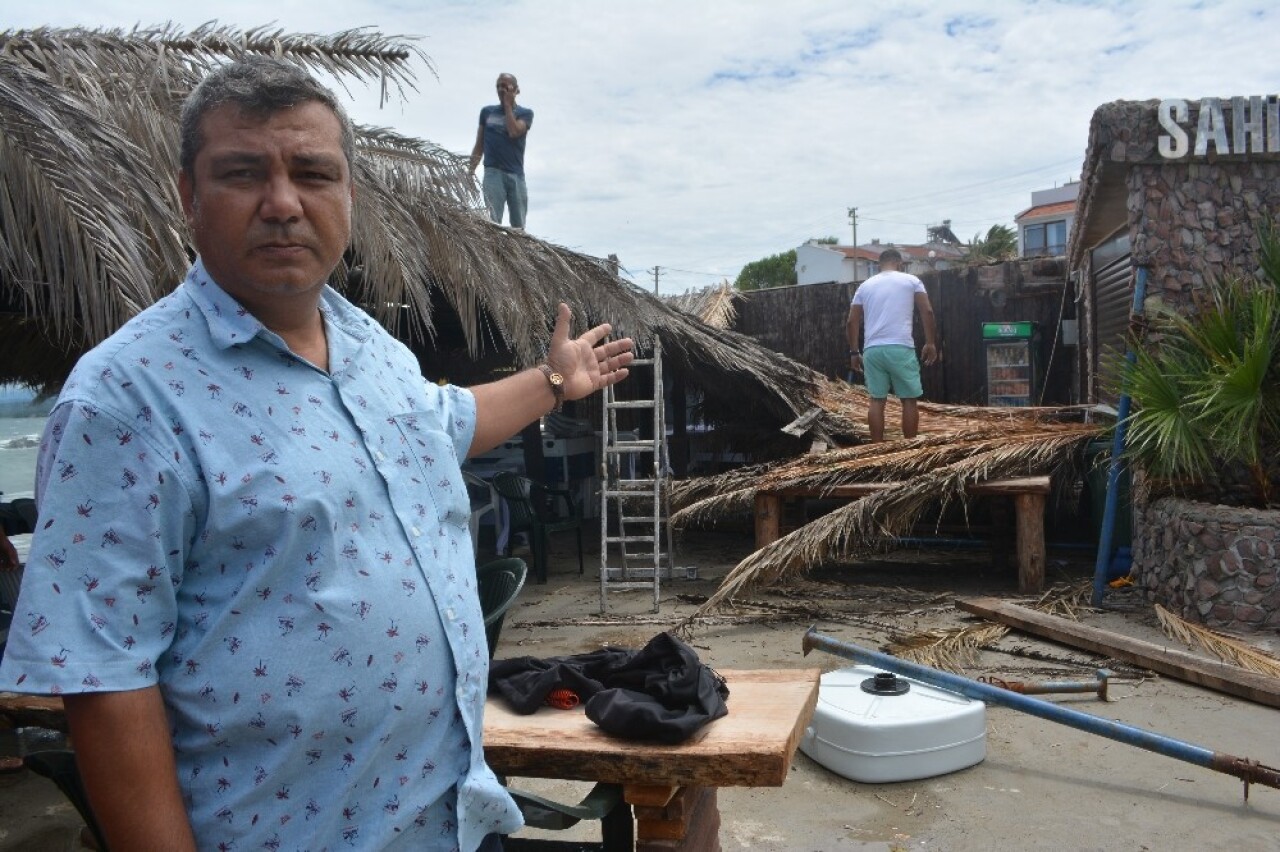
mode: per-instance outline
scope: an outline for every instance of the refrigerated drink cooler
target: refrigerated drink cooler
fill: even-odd
[[[1036,356],[1039,341],[1037,323],[1028,321],[982,323],[982,333],[986,358],[987,406],[1023,407],[1036,405],[1040,394]]]

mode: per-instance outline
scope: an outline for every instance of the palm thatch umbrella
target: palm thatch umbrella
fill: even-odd
[[[172,27],[121,29],[45,29],[0,32],[0,366],[0,380],[56,387],[77,357],[135,313],[171,290],[194,254],[180,211],[176,183],[179,106],[187,93],[217,63],[249,54],[275,55],[340,81],[377,82],[385,97],[414,89],[413,60],[430,64],[410,37],[388,36],[364,28],[330,35],[296,34],[262,28],[243,31],[211,23],[189,32]],[[605,320],[644,342],[658,335],[675,362],[723,398],[726,411],[746,396],[764,417],[783,424],[808,408],[819,376],[725,328],[714,328],[617,277],[604,262],[493,224],[482,214],[477,188],[463,158],[433,144],[377,127],[358,127],[357,188],[349,266],[336,271],[333,284],[414,345],[429,345],[435,332],[433,306],[447,305],[456,312],[469,353],[476,354],[490,341],[501,344],[522,367],[538,361],[557,302],[571,302],[579,325]]]

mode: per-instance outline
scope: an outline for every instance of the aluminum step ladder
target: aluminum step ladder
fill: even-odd
[[[650,357],[634,359],[628,383],[636,381],[636,368],[652,367],[653,386],[651,399],[617,400],[614,385],[604,389],[601,467],[601,534],[600,613],[607,613],[610,590],[652,589],[654,614],[659,611],[661,577],[671,578],[673,549],[668,507],[668,489],[670,472],[665,423],[661,344],[655,337]],[[619,414],[627,411],[652,414],[651,437],[643,440],[618,428]],[[610,521],[616,524],[611,534]]]

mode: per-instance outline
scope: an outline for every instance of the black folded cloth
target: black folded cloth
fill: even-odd
[[[694,650],[668,631],[655,636],[641,650],[612,648],[582,654],[548,658],[522,657],[492,661],[490,669],[489,691],[503,696],[516,713],[531,714],[540,708],[553,688],[568,688],[584,700],[586,716],[609,734],[623,738],[673,744],[684,741],[709,722],[727,714],[728,689],[723,678],[701,662]]]

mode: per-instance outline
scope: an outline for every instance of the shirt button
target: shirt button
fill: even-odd
[[[455,611],[451,608],[446,610],[446,615],[449,620],[452,621],[456,620]]]
[[[412,527],[411,530],[412,534],[416,537],[420,537],[421,533],[420,529],[416,527]]]
[[[385,456],[383,452],[379,451],[376,451],[375,454],[378,461],[382,461],[385,460]]]

